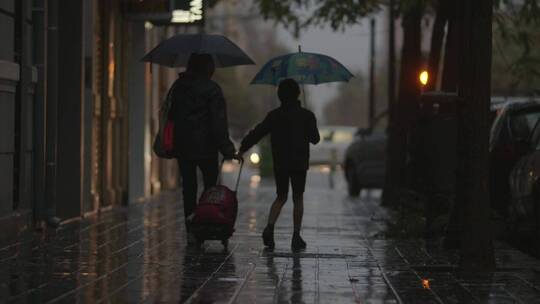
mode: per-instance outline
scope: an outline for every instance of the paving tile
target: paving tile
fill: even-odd
[[[306,251],[298,253],[289,250],[292,231],[292,203],[287,203],[275,228],[277,245],[274,251],[264,251],[260,237],[274,193],[273,183],[264,181],[257,187],[246,187],[253,171],[248,169],[239,193],[240,208],[235,232],[226,251],[219,242],[207,242],[200,248],[187,247],[179,192],[167,192],[140,203],[64,225],[57,230],[38,233],[27,232],[17,240],[0,244],[0,302],[17,303],[183,303],[375,303],[540,303],[540,262],[500,243],[496,244],[497,271],[489,275],[455,272],[457,253],[429,247],[419,240],[390,240],[377,237],[385,228],[383,219],[389,215],[379,204],[380,191],[367,192],[357,199],[347,198],[343,178],[336,175],[334,189],[329,189],[327,176],[311,170],[306,192],[303,234],[309,246]],[[232,174],[224,174],[224,183],[231,182]],[[423,280],[429,281],[429,287],[424,286]]]

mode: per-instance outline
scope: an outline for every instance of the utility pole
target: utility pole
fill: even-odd
[[[369,95],[369,128],[373,130],[375,121],[374,120],[376,110],[375,107],[375,33],[376,23],[375,18],[371,18],[370,23],[370,67],[369,76],[370,80]]]

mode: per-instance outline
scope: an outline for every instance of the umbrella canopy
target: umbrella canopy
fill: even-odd
[[[325,55],[313,53],[299,52],[277,57],[272,59],[264,65],[262,69],[257,74],[250,84],[267,84],[277,86],[282,79],[291,78],[302,84],[316,84],[334,82],[348,82],[350,78],[355,77],[344,66],[335,59]]]
[[[255,64],[253,60],[233,42],[227,38],[221,35],[199,34],[178,34],[162,42],[142,58],[141,61],[154,63],[171,67],[184,67],[187,65],[190,55],[194,53],[201,54],[209,54],[213,57],[216,67],[227,67],[241,65],[246,65]]]

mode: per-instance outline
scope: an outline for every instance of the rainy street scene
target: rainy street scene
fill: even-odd
[[[540,0],[0,0],[0,303],[352,303],[383,304],[540,303]]]

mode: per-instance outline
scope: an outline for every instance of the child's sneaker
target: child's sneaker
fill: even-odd
[[[274,237],[274,233],[273,228],[271,228],[267,226],[264,230],[262,236],[264,245],[270,249],[273,249],[275,246]]]
[[[294,233],[293,236],[291,244],[291,248],[294,250],[301,250],[306,249],[307,245],[306,243],[301,237],[299,233]]]

